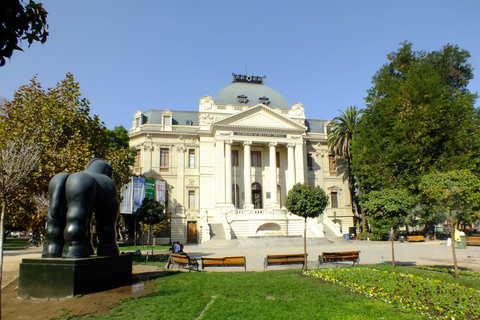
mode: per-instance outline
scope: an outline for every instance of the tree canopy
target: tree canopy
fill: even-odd
[[[433,172],[422,177],[419,187],[421,201],[438,211],[445,213],[452,211],[455,213],[454,220],[466,223],[471,223],[476,212],[480,206],[480,179],[478,175],[468,170],[454,170],[446,172]]]
[[[163,204],[153,199],[146,197],[143,201],[140,207],[136,210],[135,214],[139,221],[149,225],[153,225],[162,222],[166,217],[165,208]]]
[[[452,45],[446,45],[441,50],[429,52],[413,51],[411,43],[403,43],[398,50],[387,55],[389,62],[381,67],[372,78],[372,86],[366,98],[367,107],[364,112],[357,137],[352,143],[352,151],[355,155],[352,161],[352,170],[361,188],[366,192],[396,185],[415,191],[422,175],[435,170],[444,171],[459,169],[479,170],[480,135],[478,113],[474,106],[477,95],[466,88],[473,75],[472,66],[468,63],[469,53]]]
[[[290,212],[294,214],[305,218],[313,218],[317,217],[323,213],[324,209],[328,206],[329,200],[324,190],[319,187],[312,187],[305,183],[296,183],[289,191],[287,195],[286,200],[285,206]]]
[[[341,114],[340,116],[334,118],[329,125],[328,138],[327,136],[330,152],[344,160],[347,167],[344,175],[348,180],[350,198],[352,205],[352,213],[356,219],[361,213],[361,209],[358,202],[358,194],[356,186],[356,180],[351,169],[352,156],[351,149],[351,144],[357,134],[359,125],[361,118],[362,111],[353,106],[354,107],[348,107],[345,112],[339,110]],[[365,230],[365,218],[362,214],[362,230]]]
[[[42,4],[29,0],[27,5],[23,5],[24,0],[2,0],[0,3],[0,67],[6,64],[5,58],[11,58],[14,50],[24,51],[19,47],[19,43],[23,40],[27,40],[30,46],[34,41],[38,41],[42,43],[46,42],[48,34],[48,26],[46,20],[48,12],[44,9]]]
[[[406,189],[383,189],[382,190],[369,192],[368,197],[366,195],[362,201],[362,209],[368,214],[371,221],[372,229],[377,235],[385,232],[382,227],[386,226],[390,233],[392,257],[392,264],[395,268],[394,247],[394,232],[401,226],[405,225],[406,216],[411,212],[413,206],[414,200]]]
[[[304,226],[304,253],[305,259],[304,270],[307,270],[307,255],[306,240],[307,218],[315,218],[322,214],[329,203],[329,199],[324,190],[319,187],[314,187],[304,183],[297,183],[289,190],[286,199],[285,207],[292,213],[299,216],[304,217],[305,221]]]
[[[465,222],[472,222],[472,218],[474,214],[474,210],[478,210],[480,203],[480,178],[469,170],[453,170],[446,172],[433,172],[427,175],[423,176],[419,188],[421,192],[420,197],[423,198],[423,202],[428,204],[436,210],[444,213],[449,218],[450,224],[450,236],[452,240],[451,246],[455,273],[455,277],[458,278],[458,269],[455,251],[455,246],[453,242],[455,238],[454,233],[454,223],[462,220]]]
[[[131,161],[127,151],[122,148],[118,149],[111,146],[111,133],[100,120],[98,115],[90,116],[90,106],[89,101],[81,96],[79,85],[74,79],[73,74],[67,74],[65,79],[52,88],[44,90],[35,77],[30,83],[21,87],[15,93],[12,101],[7,101],[0,105],[0,146],[5,146],[8,141],[21,139],[40,148],[38,165],[25,180],[24,191],[15,195],[9,212],[16,213],[8,215],[8,221],[14,224],[39,230],[44,227],[44,214],[39,214],[32,199],[33,195],[47,193],[49,183],[52,177],[61,172],[76,172],[83,171],[87,163],[95,157],[111,161],[114,169],[114,180],[118,188],[128,181],[131,175],[129,166]]]

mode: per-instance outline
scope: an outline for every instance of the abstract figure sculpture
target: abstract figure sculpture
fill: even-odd
[[[119,251],[116,241],[116,232],[115,227],[119,211],[119,202],[112,176],[113,171],[112,166],[102,159],[95,158],[87,164],[85,171],[71,174],[67,173],[61,173],[53,177],[49,186],[50,207],[47,216],[45,235],[45,243],[42,254],[42,258],[65,258],[70,259],[87,258],[94,254],[94,250],[91,239],[91,228],[93,213],[95,214],[98,236],[98,245],[97,256],[119,256]]]

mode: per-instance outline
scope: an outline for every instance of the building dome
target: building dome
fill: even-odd
[[[260,103],[266,104],[271,108],[290,109],[291,107],[283,96],[275,90],[266,86],[263,84],[265,77],[261,78],[261,77],[237,75],[234,74],[234,82],[221,89],[215,96],[214,101],[216,105],[239,105],[254,106]]]

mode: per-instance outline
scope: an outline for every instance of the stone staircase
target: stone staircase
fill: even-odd
[[[210,230],[210,234],[211,240],[225,240],[225,232],[222,224],[220,223],[216,223],[218,224],[209,224]]]

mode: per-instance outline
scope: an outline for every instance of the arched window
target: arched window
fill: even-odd
[[[252,184],[252,200],[254,207],[254,209],[261,209],[263,208],[262,197],[262,188],[260,184],[256,182]]]

